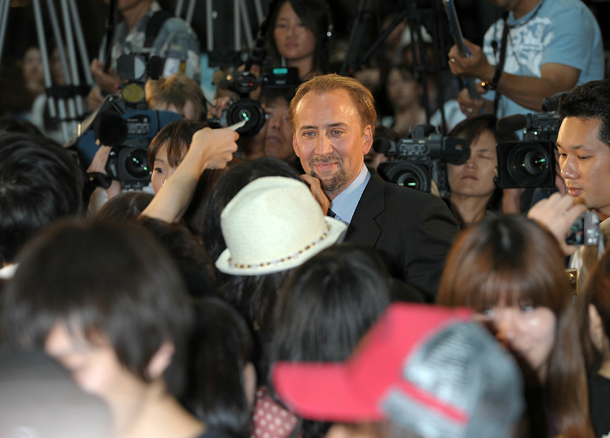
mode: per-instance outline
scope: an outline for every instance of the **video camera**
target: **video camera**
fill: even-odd
[[[557,95],[543,101],[543,109],[547,112],[523,115],[519,114],[498,119],[497,128],[502,133],[507,133],[523,129],[523,141],[505,142],[497,144],[497,157],[498,161],[496,185],[501,189],[512,188],[555,187],[555,144],[560,126],[562,121],[557,112]]]
[[[298,69],[294,67],[282,67],[278,68],[266,68],[261,79],[257,79],[253,74],[247,71],[231,73],[219,83],[219,88],[231,90],[238,94],[237,98],[231,99],[227,107],[223,112],[221,118],[209,120],[211,126],[229,126],[246,119],[246,124],[236,131],[241,135],[252,136],[257,134],[264,125],[266,118],[265,112],[260,103],[248,97],[251,92],[260,85],[263,90],[268,89],[296,89],[298,82]]]
[[[119,57],[117,61],[117,74],[127,83],[121,84],[119,94],[107,96],[100,108],[79,125],[77,149],[80,160],[85,169],[89,167],[100,145],[112,146],[106,167],[106,172],[111,179],[119,180],[124,189],[141,189],[150,183],[150,170],[147,160],[147,151],[151,140],[164,126],[172,121],[183,118],[175,112],[149,110],[146,103],[144,89],[147,77],[157,78],[162,64],[159,57],[154,56],[149,59],[145,55],[131,54]]]
[[[448,186],[444,163],[459,164],[465,163],[470,155],[470,147],[464,139],[455,137],[447,137],[440,135],[432,125],[419,125],[412,129],[409,137],[401,139],[397,142],[390,141],[390,146],[385,155],[394,160],[380,163],[378,169],[379,174],[386,180],[393,183],[427,192],[431,192],[431,181],[435,180],[442,194],[446,191]]]

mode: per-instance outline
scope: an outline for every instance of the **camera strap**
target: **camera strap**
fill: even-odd
[[[508,35],[509,35],[510,27],[507,22],[508,13],[504,13],[502,19],[503,17],[504,24],[502,36],[500,46],[500,53],[497,68],[502,71],[505,63],[507,47]],[[499,103],[502,93],[496,89],[495,93],[494,104],[494,114],[497,115]]]

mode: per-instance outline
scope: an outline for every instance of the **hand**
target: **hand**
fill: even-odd
[[[502,214],[521,214],[521,197],[525,190],[524,188],[511,188],[509,189],[503,189],[502,198]]]
[[[551,231],[558,241],[565,255],[570,255],[576,251],[576,247],[571,245],[567,245],[565,241],[566,236],[571,226],[579,215],[586,210],[586,206],[582,204],[575,204],[573,196],[567,195],[563,195],[555,193],[548,198],[541,200],[531,208],[527,216],[545,226]]]
[[[301,179],[307,183],[310,187],[312,193],[314,197],[321,207],[324,215],[327,215],[328,210],[330,201],[323,191],[319,179],[306,174],[301,175]]]
[[[221,129],[215,129],[205,128],[196,132],[193,136],[192,142],[184,161],[185,161],[191,156],[195,156],[199,158],[201,167],[200,168],[201,174],[206,168],[215,169],[222,169],[233,157],[233,153],[237,151],[237,144],[236,142],[239,137],[238,133],[230,129],[225,128]]]
[[[461,111],[468,117],[473,117],[481,114],[486,111],[486,102],[489,102],[485,99],[474,99],[470,97],[470,94],[467,88],[463,88],[460,92],[457,99]],[[477,84],[477,89],[482,96],[487,90]]]
[[[98,109],[104,101],[104,97],[101,92],[99,86],[94,86],[89,93],[87,103],[87,108],[92,112]]]
[[[230,100],[230,96],[220,97],[215,99],[210,103],[208,111],[208,118],[214,117],[219,118],[222,116],[222,112],[226,109],[228,105]]]
[[[101,90],[107,93],[112,94],[117,92],[118,86],[121,81],[120,77],[116,73],[115,69],[111,69],[107,72],[104,71],[104,63],[94,58],[90,66],[90,70],[96,81]]]
[[[107,146],[100,146],[93,159],[88,169],[87,168],[87,173],[100,173],[104,175],[107,175],[106,167],[109,155],[112,148]],[[112,179],[109,187],[105,188],[107,194],[108,200],[109,200],[118,195],[122,192],[122,187],[120,181]]]
[[[480,46],[474,44],[467,40],[463,40],[470,53],[470,57],[465,57],[461,56],[456,45],[452,46],[447,57],[449,58],[448,64],[452,73],[457,76],[477,78],[484,80],[488,80],[492,79],[495,72],[495,67],[490,64],[487,59]]]

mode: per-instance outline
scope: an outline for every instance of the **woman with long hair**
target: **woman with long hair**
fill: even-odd
[[[437,304],[453,307],[466,306],[480,313],[482,320],[514,355],[522,367],[526,379],[525,391],[527,410],[521,425],[520,436],[537,437],[593,437],[588,415],[588,402],[585,367],[568,278],[564,271],[563,254],[555,237],[547,230],[533,221],[517,214],[483,220],[459,236],[449,254],[437,297]]]

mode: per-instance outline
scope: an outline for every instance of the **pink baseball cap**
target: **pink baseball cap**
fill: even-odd
[[[449,309],[435,306],[398,303],[389,307],[367,334],[350,359],[342,363],[300,363],[280,362],[273,368],[272,377],[275,390],[282,400],[300,416],[313,420],[347,422],[390,420],[418,433],[431,437],[487,436],[496,438],[508,435],[522,412],[522,391],[520,371],[511,356],[503,350],[487,330],[472,320],[472,311],[465,309]]]

